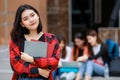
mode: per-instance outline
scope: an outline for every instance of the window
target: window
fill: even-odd
[[[74,36],[76,32],[85,31],[88,27],[89,29],[89,27],[92,23],[92,19],[93,21],[92,16],[92,0],[71,0],[71,18],[72,24],[71,22],[72,26],[71,24],[72,38],[72,42],[74,37]]]

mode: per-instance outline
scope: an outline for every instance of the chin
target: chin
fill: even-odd
[[[38,26],[34,25],[36,26],[31,26],[32,29],[37,29]]]
[[[93,46],[95,45],[91,43],[90,45]]]

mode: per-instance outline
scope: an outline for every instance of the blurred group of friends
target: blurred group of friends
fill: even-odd
[[[57,38],[58,39],[61,53],[60,52],[60,56],[61,54],[59,62],[58,67],[53,73],[54,80],[56,80],[56,76],[58,76],[58,79],[63,80],[83,80],[81,79],[89,80],[91,79],[93,75],[102,76],[104,76],[105,68],[105,64],[106,64],[110,65],[110,61],[115,58],[119,56],[119,49],[118,45],[115,41],[111,39],[107,39],[104,41],[101,40],[99,36],[97,31],[95,30],[90,30],[85,33],[83,32],[79,32],[74,35],[74,39],[73,46],[67,46],[65,38],[61,35],[58,35]],[[60,68],[62,67],[62,62],[72,62],[70,61],[75,61],[82,64],[78,68],[78,72],[60,72]]]

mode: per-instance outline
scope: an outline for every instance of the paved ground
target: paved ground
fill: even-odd
[[[93,77],[92,80],[120,80],[120,78],[118,77],[111,77],[107,78],[101,77]]]
[[[0,80],[11,80],[12,72],[9,62],[9,53],[8,46],[0,46]]]

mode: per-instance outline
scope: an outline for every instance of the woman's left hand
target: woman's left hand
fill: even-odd
[[[44,77],[47,78],[49,77],[50,71],[51,70],[46,69],[38,68],[39,74]]]
[[[27,54],[28,53],[21,52],[21,59],[27,62],[31,62],[31,64],[34,60],[33,57]]]

